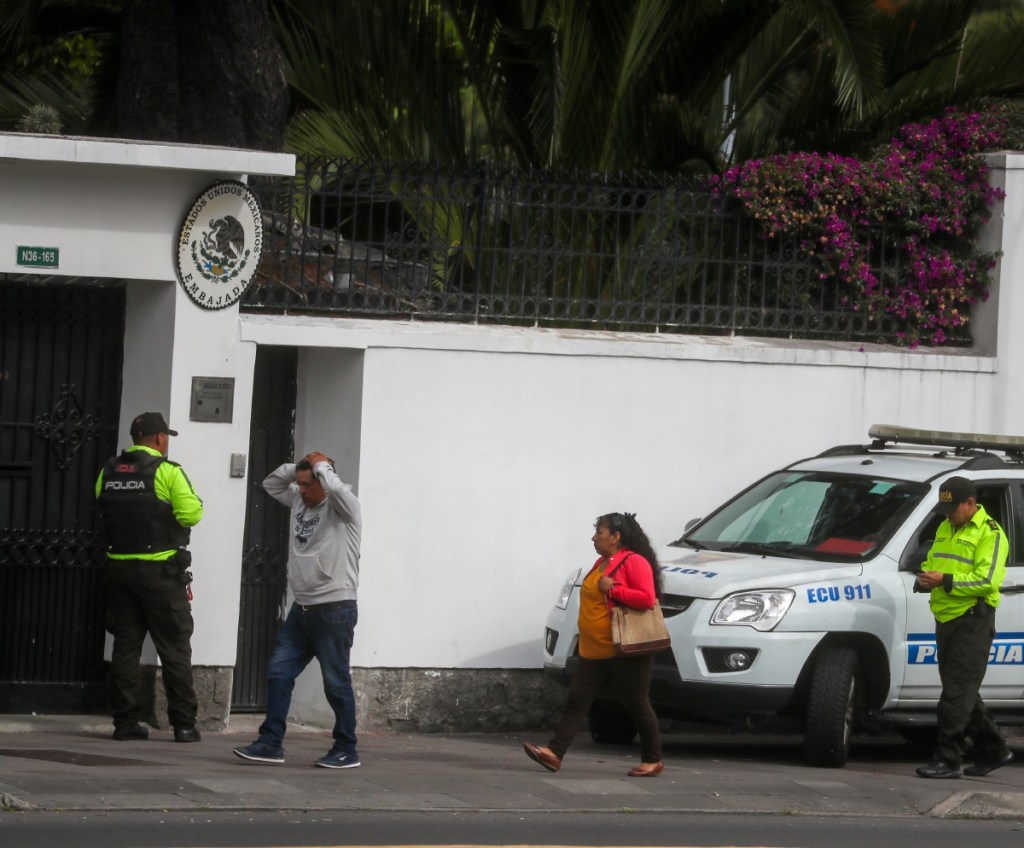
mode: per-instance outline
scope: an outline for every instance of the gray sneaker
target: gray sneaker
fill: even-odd
[[[357,754],[353,753],[348,753],[333,748],[329,753],[315,762],[315,765],[320,767],[338,769],[346,769],[359,767],[361,763]]]
[[[233,753],[241,758],[252,761],[274,764],[283,764],[285,760],[283,747],[269,745],[258,740],[247,746],[241,746],[233,749]]]

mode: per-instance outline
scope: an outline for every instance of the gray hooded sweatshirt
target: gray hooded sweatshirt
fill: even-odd
[[[327,497],[316,507],[307,507],[300,497],[293,463],[284,463],[263,481],[263,488],[271,497],[290,508],[289,553],[287,568],[288,581],[296,602],[305,606],[357,599],[360,550],[361,514],[359,502],[349,486],[342,482],[328,462],[320,461],[313,468],[313,472],[323,488]]]

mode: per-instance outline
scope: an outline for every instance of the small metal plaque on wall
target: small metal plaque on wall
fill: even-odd
[[[224,377],[193,377],[190,413],[190,421],[232,423],[233,408],[234,378]]]

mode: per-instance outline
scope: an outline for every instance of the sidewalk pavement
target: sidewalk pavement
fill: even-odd
[[[285,741],[285,765],[257,765],[234,756],[232,748],[255,740],[258,717],[233,715],[227,732],[204,732],[201,743],[177,744],[168,730],[153,730],[147,741],[113,742],[107,717],[0,716],[0,809],[32,811],[343,811],[623,811],[983,818],[1024,819],[1024,746],[1014,737],[1015,762],[982,778],[927,780],[916,777],[913,769],[928,758],[893,736],[856,740],[850,763],[840,770],[804,766],[799,737],[720,733],[671,734],[664,737],[665,773],[650,779],[628,778],[625,772],[638,762],[638,748],[598,746],[582,733],[558,773],[547,772],[525,756],[522,742],[546,743],[546,734],[412,735],[367,732],[360,735],[361,768],[344,770],[316,768],[312,763],[331,747],[329,732],[291,726]]]

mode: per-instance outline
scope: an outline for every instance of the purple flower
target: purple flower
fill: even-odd
[[[949,110],[942,118],[905,126],[875,156],[862,160],[830,154],[800,152],[743,163],[710,180],[713,193],[735,196],[764,229],[765,237],[796,236],[802,253],[817,265],[816,280],[839,289],[839,303],[852,311],[893,314],[902,320],[896,338],[915,347],[925,336],[933,345],[946,342],[948,330],[967,324],[969,304],[985,299],[996,257],[982,252],[978,245],[979,230],[989,218],[991,204],[1005,198],[1004,192],[988,183],[988,168],[977,154],[1001,145],[1007,121],[995,112],[966,113]],[[881,253],[899,258],[898,273],[893,286],[882,289],[871,262]]]

